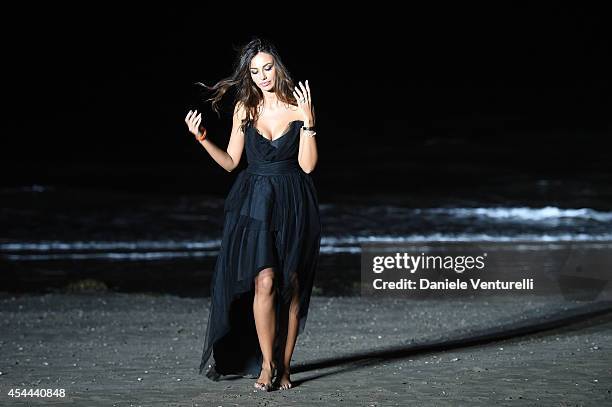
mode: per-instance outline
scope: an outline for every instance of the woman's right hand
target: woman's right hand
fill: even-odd
[[[190,131],[195,137],[200,142],[204,140],[206,136],[206,130],[204,126],[200,126],[202,118],[201,113],[199,115],[196,110],[192,111],[190,110],[185,118],[185,121]]]

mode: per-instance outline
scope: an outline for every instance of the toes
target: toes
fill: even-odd
[[[257,382],[254,386],[256,389],[264,391],[268,391],[269,386],[263,383]]]

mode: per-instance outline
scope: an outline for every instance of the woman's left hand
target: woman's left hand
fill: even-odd
[[[298,107],[302,113],[303,119],[304,122],[311,126],[314,126],[313,119],[313,108],[311,100],[311,95],[308,80],[305,80],[305,87],[300,80],[299,85],[299,89],[297,85],[293,93],[298,103]]]

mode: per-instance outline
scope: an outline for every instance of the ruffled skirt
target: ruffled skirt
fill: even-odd
[[[308,313],[309,305],[319,254],[321,231],[317,193],[310,175],[300,170],[288,171],[271,171],[266,167],[248,166],[237,177],[225,201],[223,235],[211,283],[211,302],[200,369],[200,375],[206,369],[208,379],[217,380],[223,375],[234,374],[256,378],[260,373],[262,358],[253,315],[254,279],[261,270],[272,267],[274,271],[275,288],[276,292],[277,333],[281,306],[288,304],[296,290],[299,297],[299,320],[298,335],[303,332]],[[214,361],[208,363],[212,353]]]

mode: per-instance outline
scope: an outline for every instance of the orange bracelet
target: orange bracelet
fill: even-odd
[[[204,141],[207,135],[207,129],[205,127],[201,127],[202,131],[202,135],[200,136],[196,136],[196,139],[200,142]]]

